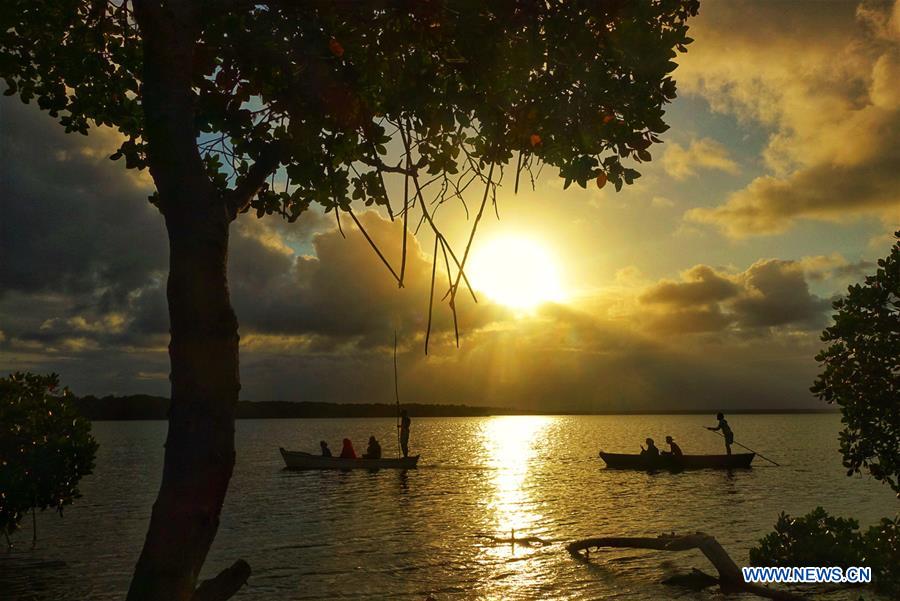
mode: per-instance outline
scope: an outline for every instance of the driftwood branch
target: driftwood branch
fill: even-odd
[[[248,563],[240,558],[230,567],[224,570],[214,578],[203,581],[195,591],[191,601],[225,601],[233,596],[247,581],[251,573],[251,569]]]
[[[713,537],[704,533],[678,536],[673,533],[654,538],[644,537],[603,537],[578,540],[567,545],[567,551],[580,559],[586,559],[591,548],[638,548],[668,551],[680,551],[699,549],[715,567],[719,576],[717,581],[723,592],[748,592],[759,596],[782,601],[801,601],[805,598],[795,594],[745,582],[740,569],[718,541]]]

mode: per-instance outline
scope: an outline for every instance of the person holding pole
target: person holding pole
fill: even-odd
[[[727,455],[732,455],[731,446],[734,441],[734,435],[729,425],[722,412],[718,412],[717,415],[718,425],[715,427],[707,427],[708,430],[713,431],[721,431],[725,441]]]
[[[408,447],[410,430],[411,420],[406,410],[405,409],[401,411],[401,417],[400,424],[398,425],[400,436],[400,443],[403,457],[408,457],[409,451]]]

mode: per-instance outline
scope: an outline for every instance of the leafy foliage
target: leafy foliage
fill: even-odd
[[[70,402],[71,396],[67,388],[58,392],[58,378],[55,374],[41,375],[26,373],[15,373],[6,378],[0,378],[0,530],[8,534],[16,530],[21,519],[28,510],[54,508],[61,514],[64,507],[80,497],[78,485],[81,478],[92,472],[97,445],[90,433],[90,422],[78,416]]]
[[[823,332],[822,340],[830,345],[815,357],[824,367],[811,390],[822,400],[840,405],[844,427],[840,435],[840,447],[849,476],[864,467],[874,478],[885,482],[900,495],[900,232],[896,232],[897,239],[888,257],[878,261],[877,273],[866,278],[864,283],[850,286],[846,297],[835,301],[834,324]]]
[[[520,152],[519,166],[539,160],[558,168],[567,185],[609,180],[618,188],[640,176],[622,160],[650,161],[649,148],[666,128],[663,105],[675,97],[674,58],[688,43],[686,18],[697,13],[699,0],[581,1],[540,3],[524,0],[485,3],[480,0],[429,1],[415,2],[197,2],[193,11],[198,32],[190,72],[198,144],[206,155],[210,179],[222,190],[247,176],[253,163],[275,146],[288,180],[282,190],[264,186],[252,204],[259,214],[278,213],[293,220],[312,203],[345,210],[354,199],[370,204],[389,204],[381,175],[408,166],[457,183],[463,173],[481,176],[485,164],[503,164]],[[139,13],[129,1],[9,0],[0,7],[0,76],[25,103],[33,99],[71,131],[86,133],[92,122],[117,127],[127,138],[113,158],[124,157],[129,167],[142,168],[149,164],[142,110],[142,43]],[[408,132],[407,144],[418,156],[387,161],[400,148],[400,128]]]
[[[858,530],[860,526],[856,520],[830,516],[821,506],[802,517],[794,518],[783,512],[779,515],[774,532],[760,540],[760,545],[750,550],[750,560],[753,565],[766,566],[793,566],[822,565],[846,567],[860,565],[862,537]]]
[[[843,568],[851,566],[871,566],[876,589],[881,592],[891,594],[900,593],[900,517],[893,519],[883,518],[879,524],[871,526],[863,535],[856,520],[830,516],[821,506],[804,516],[795,519],[782,512],[775,525],[775,530],[760,540],[758,545],[750,550],[750,563],[757,566],[839,566]]]
[[[872,567],[878,589],[897,598],[900,597],[900,515],[893,519],[883,518],[878,525],[871,527],[864,536],[864,554],[861,565]]]

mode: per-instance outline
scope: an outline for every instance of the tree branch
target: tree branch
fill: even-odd
[[[238,182],[234,189],[228,191],[226,199],[226,205],[229,215],[232,220],[236,218],[238,214],[246,210],[253,198],[259,191],[267,179],[280,164],[282,156],[282,148],[280,142],[275,141],[269,144],[250,168],[246,176]]]
[[[425,165],[424,158],[414,164],[405,168],[400,166],[400,162],[397,166],[392,166],[385,163],[378,158],[363,157],[359,160],[364,164],[374,168],[381,172],[394,173],[409,176],[417,174],[419,169]]]
[[[251,569],[248,563],[240,558],[230,567],[224,570],[214,578],[203,581],[195,591],[191,601],[225,601],[233,596],[247,581],[251,573]]]
[[[495,163],[491,162],[486,182],[484,195],[478,212],[475,217],[473,225],[463,256],[455,282],[449,291],[451,303],[455,301],[456,294],[459,287],[460,281],[463,275],[468,256],[480,221],[482,217],[489,191],[493,183],[492,179]]]
[[[386,267],[387,267],[391,274],[398,283],[399,287],[403,287],[402,281],[376,244],[352,210],[348,208],[347,211],[360,231]],[[336,208],[335,211],[340,210]]]

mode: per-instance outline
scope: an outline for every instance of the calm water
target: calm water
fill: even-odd
[[[502,417],[490,418],[413,419],[412,447],[423,455],[418,471],[284,472],[277,447],[314,450],[322,438],[338,449],[341,437],[350,436],[359,450],[371,433],[382,439],[386,453],[392,454],[396,438],[393,420],[245,420],[237,423],[238,460],[218,536],[206,564],[205,578],[243,557],[253,566],[251,581],[236,598],[250,600],[330,599],[421,599],[431,592],[437,599],[662,599],[719,599],[717,592],[687,593],[657,583],[668,574],[693,568],[714,571],[699,552],[673,553],[621,549],[592,555],[591,564],[576,563],[564,550],[565,543],[577,538],[608,535],[642,536],[702,530],[715,535],[740,565],[746,562],[748,547],[770,530],[780,510],[802,514],[820,504],[834,514],[856,516],[864,526],[898,510],[892,492],[868,478],[845,478],[836,449],[839,418],[833,415],[734,416],[730,420],[737,438],[783,464],[777,469],[758,459],[753,470],[650,474],[603,469],[597,450],[633,452],[648,434],[659,441],[671,433],[687,453],[721,452],[721,439],[699,428],[715,421],[704,416]],[[99,600],[123,598],[144,534],[160,477],[165,422],[97,422],[93,429],[100,446],[95,474],[83,482],[84,497],[60,519],[51,513],[38,514],[39,544],[32,550],[29,519],[10,553],[0,552],[0,598],[26,600]],[[538,536],[549,544],[532,548],[493,542],[491,536],[507,537],[513,528],[518,536]]]

